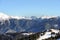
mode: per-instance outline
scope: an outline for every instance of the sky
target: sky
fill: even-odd
[[[0,0],[0,12],[4,13],[8,15],[17,16],[60,16],[60,0]]]

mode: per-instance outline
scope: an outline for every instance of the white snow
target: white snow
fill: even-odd
[[[37,40],[47,39],[51,37],[51,36],[54,37],[57,35],[53,34],[51,35],[52,32],[57,33],[60,31],[55,29],[54,29],[50,29],[53,31],[51,32],[46,32],[45,35],[41,36],[40,34],[40,36]]]
[[[20,19],[26,19],[31,20],[33,19],[29,17],[19,16],[9,16],[1,12],[0,13],[0,20],[8,20],[9,18]]]
[[[21,33],[24,35],[32,35],[34,33]]]
[[[11,18],[18,19],[24,19],[26,17],[18,16],[11,16]]]
[[[43,16],[40,18],[44,19],[55,18],[58,16]]]
[[[29,17],[17,16],[11,16],[11,18],[18,19],[19,20],[20,19],[24,19],[31,20],[33,19]]]
[[[0,13],[0,18],[5,20],[10,18],[21,19],[27,19],[32,20],[32,18],[31,17],[27,17],[19,16],[9,16],[1,12]],[[56,18],[58,16],[43,16],[39,18],[46,19],[45,18],[47,19],[52,18]],[[40,17],[36,17],[38,18]]]
[[[8,19],[11,18],[7,15],[1,12],[0,13],[0,19],[3,20],[1,19],[6,20]]]
[[[16,33],[16,31],[11,29],[9,29],[9,31],[8,29],[6,33]]]
[[[59,31],[60,30],[52,29],[51,28],[52,32],[58,33]]]
[[[46,39],[50,37],[51,37],[51,32],[46,32],[45,35],[41,36],[39,36],[41,37],[36,40],[39,40]]]

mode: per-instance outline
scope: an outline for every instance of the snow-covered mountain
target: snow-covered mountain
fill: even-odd
[[[49,16],[37,17],[36,16],[28,17],[16,16],[9,16],[3,13],[0,13],[0,33],[7,33],[10,29],[10,33],[11,31],[18,32],[22,32],[26,31],[27,32],[40,32],[44,31],[48,29],[54,28],[55,29],[60,29],[60,17],[54,16]]]
[[[58,40],[59,39],[60,40],[60,30],[54,29],[50,29],[49,31],[41,32],[33,33],[35,32],[27,32],[15,33],[7,33],[5,36],[9,37],[10,36],[12,40]]]
[[[3,13],[0,13],[0,36],[2,37],[0,39],[4,40],[8,38],[8,40],[10,39],[10,40],[13,40],[14,38],[12,38],[16,36],[16,38],[24,38],[27,37],[27,38],[29,37],[30,38],[30,37],[33,37],[32,40],[35,39],[36,36],[37,34],[37,37],[38,37],[38,33],[40,36],[39,36],[40,38],[38,38],[37,40],[41,40],[46,38],[50,38],[51,37],[51,32],[48,32],[50,29],[53,30],[52,32],[56,33],[57,34],[59,32],[59,29],[60,29],[60,17],[59,16],[42,16],[42,17],[31,16],[31,17],[23,17],[23,16],[10,16]],[[42,36],[40,34],[42,32],[42,34],[45,32],[45,35],[43,35]],[[35,36],[35,37],[32,36]],[[45,37],[45,36],[47,36]],[[54,30],[55,29],[55,30]],[[57,30],[57,31],[56,30]],[[53,36],[54,36],[54,35]],[[25,39],[26,40],[26,39]],[[28,40],[28,39],[27,40]],[[59,40],[60,40],[60,39]]]
[[[0,20],[8,20],[10,17],[7,15],[3,13],[0,13]]]

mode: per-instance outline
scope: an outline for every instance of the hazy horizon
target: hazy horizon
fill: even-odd
[[[0,0],[0,12],[2,12],[8,15],[17,16],[60,16],[60,0]]]

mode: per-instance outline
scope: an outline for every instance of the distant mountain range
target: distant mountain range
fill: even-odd
[[[54,28],[52,29],[60,29],[60,17],[58,16],[59,17],[55,16],[47,16],[37,17],[33,16],[29,17],[23,17],[19,16],[21,17],[17,16],[9,16],[5,14],[1,13],[0,14],[0,34],[3,33],[8,33],[21,32],[42,32],[46,30]]]

